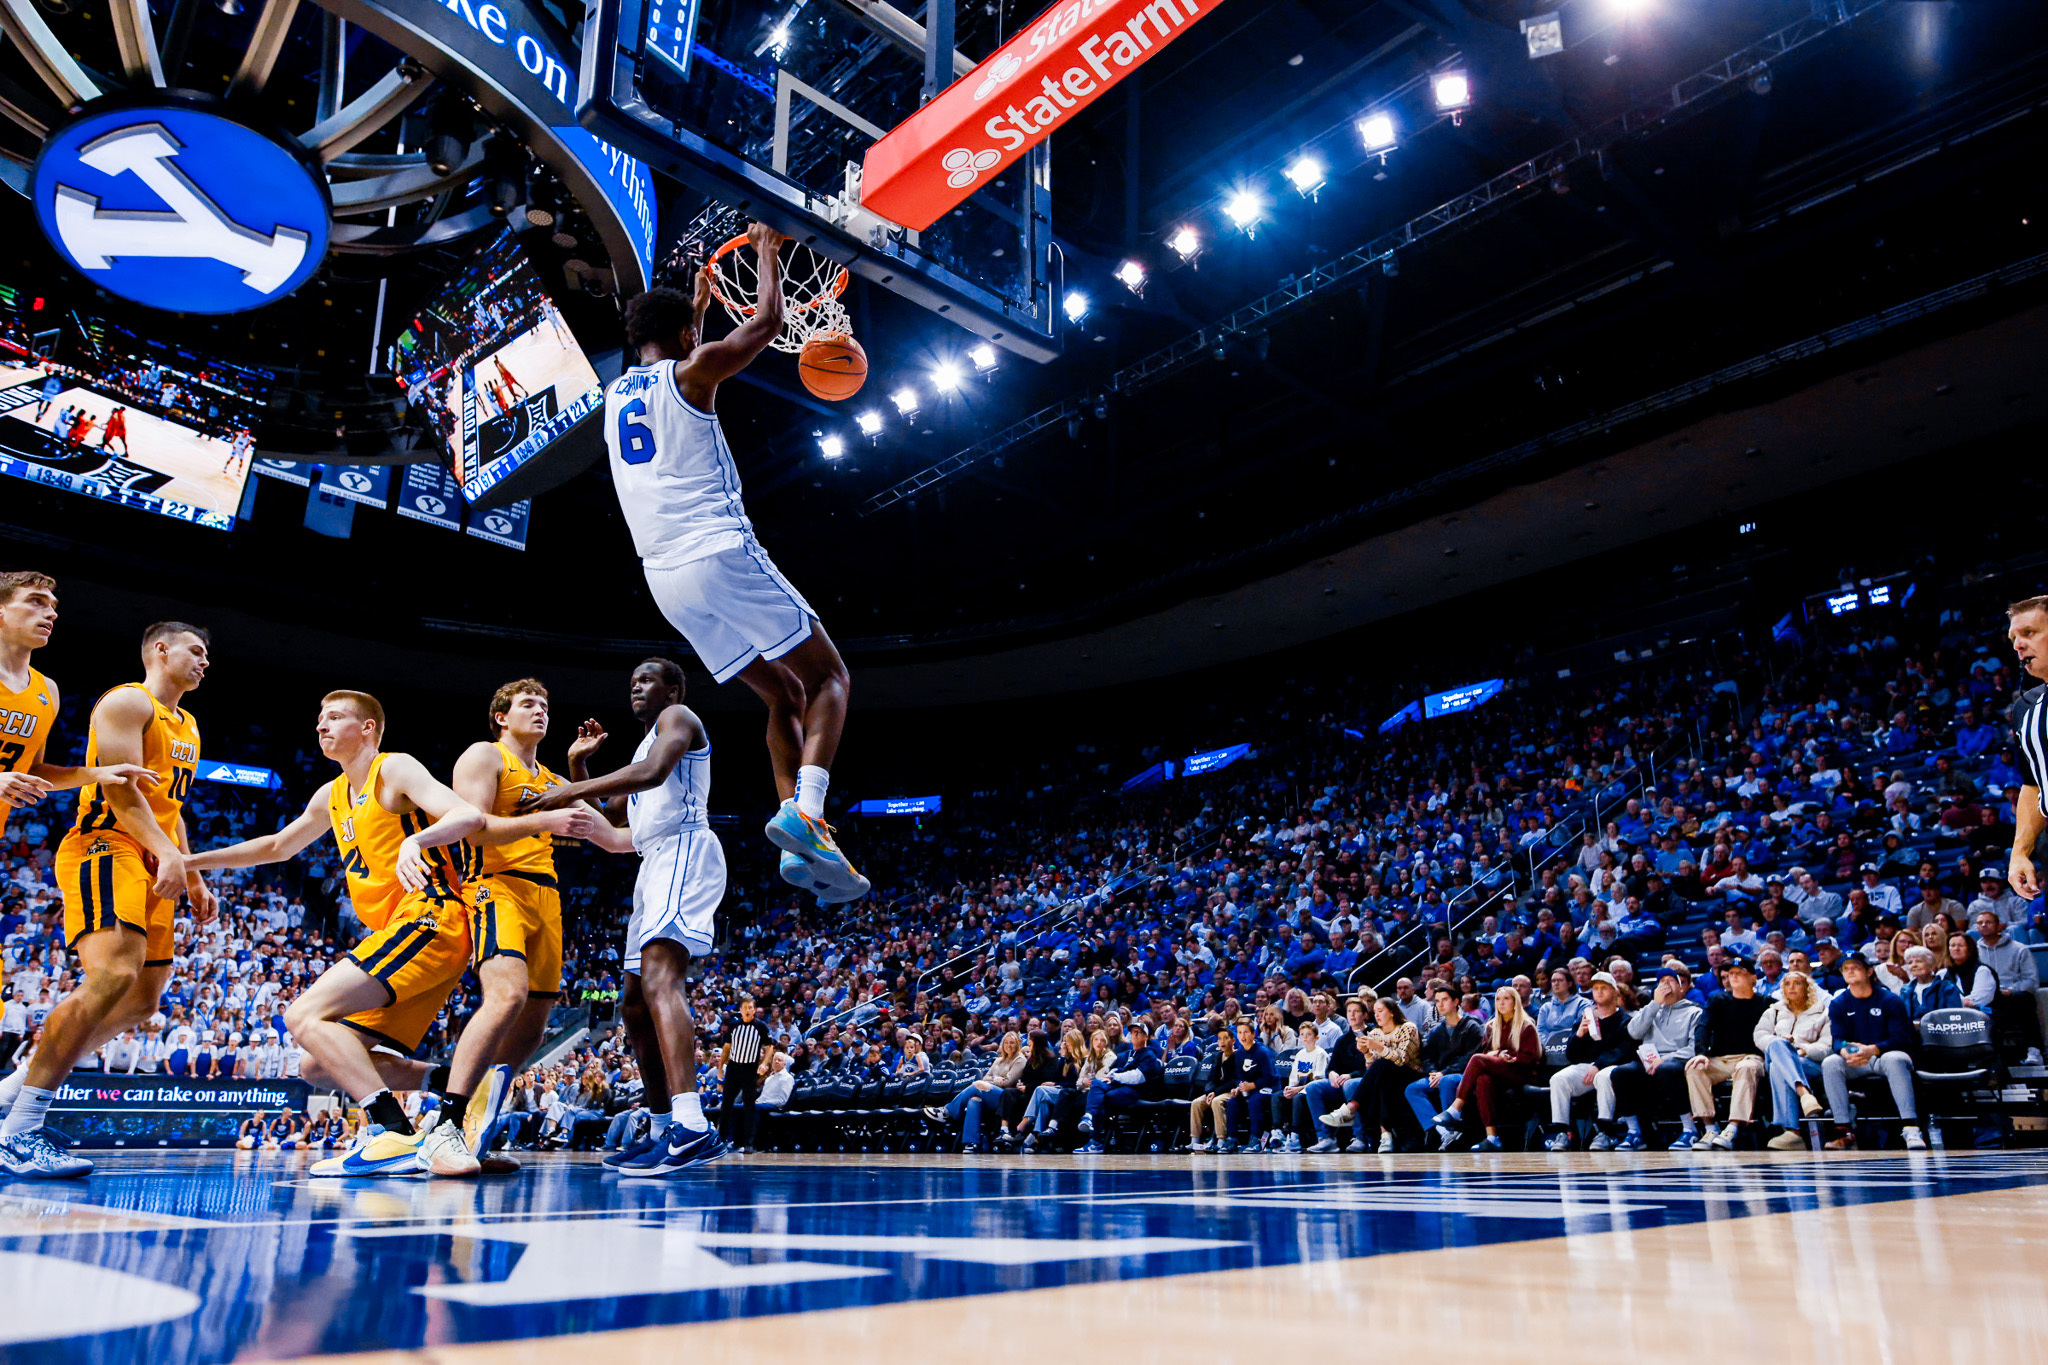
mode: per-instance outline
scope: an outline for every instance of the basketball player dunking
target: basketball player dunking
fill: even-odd
[[[630,680],[630,706],[644,733],[632,763],[600,778],[588,778],[585,762],[606,736],[598,722],[586,720],[570,748],[571,783],[546,789],[523,809],[552,809],[587,800],[600,801],[607,819],[626,822],[643,863],[636,882],[623,964],[626,973],[621,1012],[641,1069],[653,1124],[649,1139],[606,1161],[630,1177],[659,1177],[706,1164],[728,1150],[705,1120],[696,1088],[696,1031],[687,996],[686,971],[692,954],[708,954],[714,944],[715,914],[726,889],[726,866],[720,842],[708,824],[711,746],[701,720],[683,702],[685,680],[679,664],[657,657],[637,666]]]
[[[747,236],[759,259],[759,291],[752,316],[722,340],[703,342],[699,324],[712,287],[708,268],[697,277],[695,300],[674,289],[653,288],[635,297],[626,309],[627,343],[636,363],[605,391],[605,433],[615,485],[654,600],[722,684],[737,676],[765,702],[769,713],[767,740],[781,805],[764,832],[784,852],[779,871],[790,884],[811,888],[827,903],[857,900],[870,886],[839,850],[824,817],[829,771],[843,730],[849,690],[847,670],[814,611],[768,559],[741,504],[739,475],[714,409],[718,385],[750,364],[782,329],[784,312],[778,251],[786,238],[756,222]]]

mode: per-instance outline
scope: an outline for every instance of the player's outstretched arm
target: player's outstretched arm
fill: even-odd
[[[666,707],[655,722],[655,740],[646,757],[603,776],[557,786],[522,806],[526,810],[552,810],[585,800],[627,795],[652,789],[667,781],[684,754],[696,747],[703,735],[701,725],[687,708],[679,704]]]
[[[784,327],[785,303],[782,287],[780,250],[787,238],[758,221],[749,226],[748,240],[758,259],[759,286],[753,314],[734,331],[716,342],[700,342],[681,367],[680,379],[684,382],[686,395],[694,385],[709,388],[741,371],[767,348]]]
[[[188,870],[195,873],[214,869],[255,866],[285,861],[295,856],[332,829],[327,813],[326,790],[322,788],[310,798],[304,810],[289,823],[274,833],[212,850],[192,854],[185,860]]]
[[[43,792],[69,790],[90,784],[117,786],[138,782],[153,786],[161,781],[161,775],[139,764],[105,764],[94,766],[77,766],[48,763],[39,753],[36,761],[27,767],[27,774],[43,783]],[[46,678],[52,708],[61,708],[61,695],[56,683]]]
[[[634,851],[633,838],[629,828],[622,824],[616,823],[602,810],[588,802],[582,802],[577,808],[590,814],[594,818],[587,836],[588,840],[604,851],[615,853],[629,853]]]
[[[485,825],[474,841],[486,845],[501,845],[539,834],[581,839],[590,836],[592,822],[582,807],[572,807],[546,813],[503,816],[488,813],[495,804],[504,760],[495,745],[479,741],[466,750],[458,761],[453,772],[453,790],[458,797],[485,814]]]
[[[430,872],[423,855],[424,850],[454,844],[479,836],[487,822],[487,816],[433,776],[412,756],[400,753],[387,755],[380,771],[381,799],[388,810],[398,808],[388,797],[403,797],[434,821],[426,829],[408,836],[401,844],[394,868],[398,879],[408,890],[420,890],[428,884]]]

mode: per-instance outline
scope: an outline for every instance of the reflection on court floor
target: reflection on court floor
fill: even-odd
[[[1659,1232],[1713,1247],[1712,1226],[1745,1219],[2048,1185],[2048,1155],[2021,1153],[1806,1158],[1393,1158],[1369,1161],[1128,1159],[976,1162],[957,1158],[759,1158],[722,1164],[670,1182],[621,1182],[584,1157],[540,1158],[521,1177],[485,1182],[315,1182],[291,1155],[112,1155],[92,1181],[73,1186],[0,1185],[0,1353],[9,1361],[173,1362],[287,1358],[378,1349],[542,1339],[623,1328],[710,1322],[1452,1249]]]

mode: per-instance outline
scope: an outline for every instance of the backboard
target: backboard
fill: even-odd
[[[684,250],[699,260],[753,218],[763,221],[867,280],[1021,356],[1044,362],[1060,353],[1051,266],[1049,148],[1040,145],[922,233],[909,231],[859,209],[859,165],[868,147],[920,107],[934,84],[942,88],[974,66],[966,56],[927,64],[924,27],[880,0],[593,0],[584,37],[578,118],[591,132],[704,195],[707,202],[679,234]]]

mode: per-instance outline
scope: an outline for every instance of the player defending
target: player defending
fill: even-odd
[[[685,685],[681,666],[664,658],[641,662],[630,678],[630,706],[645,731],[632,763],[600,778],[588,778],[583,762],[606,736],[596,721],[586,721],[570,751],[571,783],[549,789],[529,802],[528,809],[553,810],[587,798],[601,800],[610,822],[627,821],[635,849],[643,856],[626,935],[622,1013],[642,1071],[646,1101],[654,1115],[654,1139],[616,1165],[623,1175],[659,1177],[713,1161],[729,1150],[704,1118],[696,1086],[697,1046],[685,975],[691,954],[708,954],[713,947],[715,912],[726,891],[726,867],[721,844],[707,822],[711,747],[701,721],[682,701]]]
[[[781,332],[784,316],[779,250],[786,238],[757,222],[747,232],[759,260],[759,291],[752,316],[721,341],[703,342],[700,323],[711,296],[709,268],[698,276],[694,300],[671,288],[650,289],[633,298],[626,311],[627,347],[637,363],[606,390],[605,432],[615,485],[655,602],[722,684],[738,676],[766,703],[769,713],[767,741],[782,807],[766,826],[767,837],[784,851],[779,872],[791,884],[814,889],[825,903],[857,900],[870,888],[840,851],[823,817],[830,770],[845,722],[849,688],[846,668],[815,613],[770,561],[741,505],[739,474],[714,410],[718,384],[743,370]]]
[[[307,1054],[303,1075],[317,1084],[339,1085],[361,1104],[367,1123],[348,1152],[310,1167],[311,1175],[476,1175],[480,1166],[464,1144],[462,1095],[444,1093],[426,1131],[415,1131],[370,1051],[373,1040],[404,1054],[416,1049],[470,962],[470,911],[463,880],[474,875],[474,852],[465,842],[483,830],[487,819],[407,754],[380,752],[386,722],[381,704],[364,692],[336,691],[323,698],[317,726],[320,750],[341,767],[342,773],[310,799],[302,814],[273,834],[194,856],[200,868],[243,867],[289,860],[331,830],[341,853],[352,905],[371,933],[287,1008],[287,1029]]]
[[[57,1088],[82,1057],[153,1014],[172,965],[175,897],[188,894],[199,923],[211,921],[217,903],[198,871],[186,862],[189,842],[181,811],[199,762],[200,738],[196,722],[180,703],[203,680],[208,664],[208,636],[201,628],[177,622],[159,622],[146,629],[141,646],[146,680],[117,687],[98,700],[89,727],[87,765],[118,764],[125,779],[144,771],[161,778],[153,784],[97,782],[85,787],[76,823],[60,843],[53,870],[63,897],[65,941],[77,954],[85,976],[78,990],[53,1010],[0,1129],[0,1169],[21,1178],[67,1178],[88,1175],[94,1164],[59,1148],[42,1125]]]
[[[464,1111],[465,1142],[487,1173],[510,1173],[519,1169],[515,1158],[487,1154],[486,1144],[510,1088],[513,1068],[522,1066],[542,1038],[549,1013],[562,989],[563,923],[551,832],[564,826],[562,814],[521,812],[520,807],[563,781],[539,762],[538,747],[548,732],[548,689],[530,677],[503,685],[492,697],[488,716],[494,741],[474,743],[457,761],[452,780],[457,795],[491,817],[480,837],[483,870],[476,886],[472,923],[473,965],[483,998],[464,1029],[452,1062],[448,1089],[470,1096]],[[633,839],[590,807],[577,803],[563,809],[587,812],[577,831],[611,852],[631,852]]]

